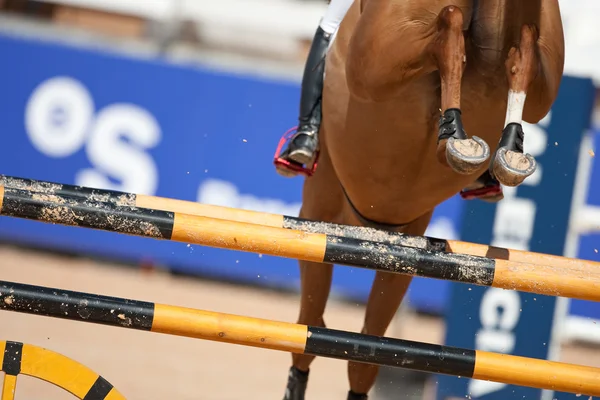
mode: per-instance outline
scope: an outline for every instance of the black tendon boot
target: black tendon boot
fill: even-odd
[[[323,85],[323,76],[325,68],[325,56],[332,36],[327,33],[319,26],[314,37],[305,66],[301,90],[299,121],[297,130],[286,148],[279,157],[300,166],[308,166],[314,159],[318,144],[318,133],[321,122],[321,101]],[[288,171],[280,171],[281,175],[288,176],[296,175]]]
[[[368,395],[366,394],[360,394],[354,393],[351,389],[348,393],[347,400],[368,400]]]
[[[308,372],[303,372],[292,366],[289,371],[288,378],[287,386],[285,392],[283,400],[304,400],[305,394],[308,378]]]

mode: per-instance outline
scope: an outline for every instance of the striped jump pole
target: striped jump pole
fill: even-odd
[[[600,369],[596,368],[496,353],[361,334],[338,330],[207,311],[148,302],[10,282],[0,281],[0,309],[44,316],[207,340],[317,356],[477,379],[592,396],[600,396]]]
[[[241,222],[244,222],[311,233],[318,233],[355,239],[379,242],[394,245],[414,247],[457,254],[464,254],[481,257],[486,257],[566,269],[574,269],[579,270],[589,268],[600,269],[600,263],[596,262],[540,253],[502,248],[454,240],[447,240],[423,236],[419,236],[370,228],[344,225],[308,220],[296,217],[200,203],[189,201],[108,190],[0,175],[0,185],[7,187],[54,195],[67,196],[90,201],[108,202],[117,206],[132,206]]]
[[[125,234],[270,255],[316,262],[322,262],[352,266],[379,271],[446,280],[483,286],[488,286],[554,296],[560,296],[586,300],[600,301],[600,268],[584,267],[580,269],[539,265],[461,254],[457,254],[329,235],[198,216],[167,211],[110,204],[79,198],[4,187],[0,187],[0,215],[29,219],[44,222],[110,231]]]

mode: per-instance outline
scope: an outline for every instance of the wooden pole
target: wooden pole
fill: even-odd
[[[295,217],[200,203],[175,199],[78,186],[0,175],[0,184],[6,187],[20,189],[47,194],[74,197],[93,201],[106,202],[119,206],[132,206],[207,217],[295,230],[311,233],[318,233],[355,239],[379,242],[395,245],[414,247],[457,254],[462,254],[513,261],[562,269],[584,270],[593,268],[600,269],[600,262],[596,262],[540,253],[502,248],[454,240],[447,240],[423,236],[418,236],[369,228],[307,220]]]
[[[600,396],[600,369],[583,366],[481,351],[348,332],[344,331],[201,310],[127,299],[10,282],[0,281],[0,309],[17,312],[146,331],[310,355],[437,373],[551,390],[574,393],[590,396]]]
[[[579,270],[546,266],[460,254],[455,254],[416,248],[301,231],[150,209],[102,203],[80,198],[57,195],[51,195],[19,189],[0,187],[0,215],[29,219],[51,223],[103,230],[132,235],[291,258],[359,267],[379,271],[523,291],[532,293],[596,301],[600,301],[600,269],[583,267]]]

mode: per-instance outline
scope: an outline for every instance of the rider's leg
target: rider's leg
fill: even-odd
[[[332,37],[354,0],[332,0],[314,36],[305,66],[301,89],[299,119],[298,130],[280,157],[301,165],[309,164],[313,160],[318,144],[317,136],[321,123],[321,100],[323,84],[323,76],[325,68],[325,57]]]
[[[319,25],[314,37],[305,66],[301,89],[300,105],[297,132],[288,145],[289,159],[300,164],[308,164],[313,157],[317,146],[317,134],[320,127],[321,119],[321,99],[323,84],[323,77],[325,66],[325,57],[331,38],[331,34],[325,31]]]

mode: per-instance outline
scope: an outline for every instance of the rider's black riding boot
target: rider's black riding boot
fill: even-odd
[[[289,371],[287,385],[285,393],[283,400],[304,400],[307,385],[308,377],[308,372],[304,372],[299,370],[292,366]]]
[[[319,26],[315,34],[308,56],[304,72],[301,89],[299,120],[297,131],[290,141],[286,149],[282,153],[280,157],[301,165],[308,165],[313,159],[318,146],[318,133],[321,122],[321,100],[323,85],[323,76],[325,68],[325,57],[331,39],[331,35],[327,33]]]

